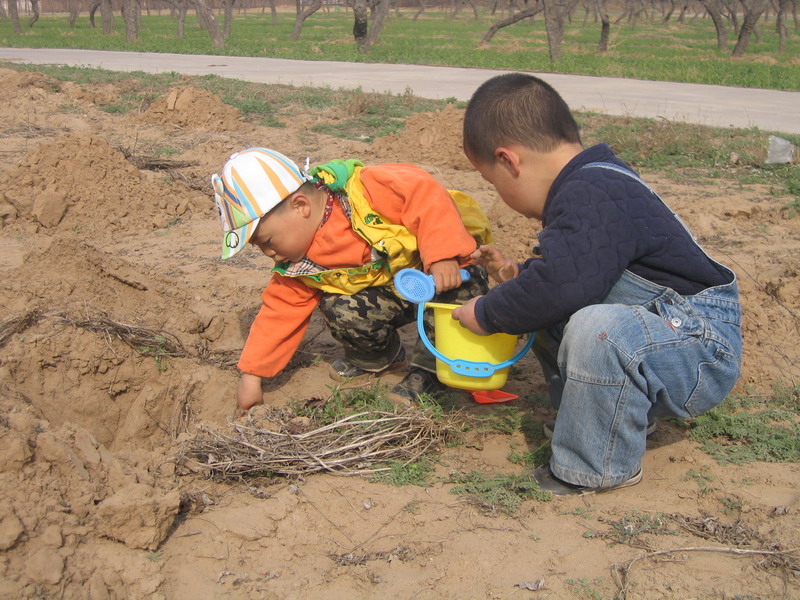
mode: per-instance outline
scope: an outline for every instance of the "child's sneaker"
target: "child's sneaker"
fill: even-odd
[[[552,439],[555,425],[555,420],[550,420],[543,423],[543,428],[544,434],[547,439]],[[657,429],[657,425],[656,421],[651,421],[653,422],[649,422],[646,431],[646,436],[649,437],[654,434]]]
[[[630,487],[639,483],[642,479],[642,470],[627,480],[615,485],[603,488],[591,488],[572,484],[562,480],[555,476],[549,466],[545,464],[534,471],[530,476],[536,481],[541,489],[556,495],[585,494],[598,493],[602,493]]]
[[[396,369],[405,365],[406,354],[402,345],[394,360],[388,365],[380,369],[373,370],[363,369],[352,364],[344,358],[339,358],[332,363],[329,372],[330,377],[339,381],[346,381],[360,376],[377,374]]]
[[[419,396],[423,394],[432,395],[445,389],[444,385],[440,383],[434,374],[419,368],[412,368],[402,381],[395,385],[389,393],[389,399],[396,404],[407,405],[417,401]]]

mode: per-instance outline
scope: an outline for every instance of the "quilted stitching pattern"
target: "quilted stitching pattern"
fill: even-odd
[[[539,235],[540,258],[529,259],[521,267],[520,276],[492,289],[476,306],[476,315],[481,326],[489,332],[521,333],[538,330],[565,320],[578,309],[601,301],[626,269],[656,284],[671,288],[683,295],[694,294],[708,287],[725,283],[727,279],[711,262],[682,223],[654,192],[631,176],[610,169],[587,165],[596,162],[607,162],[629,169],[613,152],[606,143],[585,150],[571,161],[553,183],[542,219],[544,228]]]

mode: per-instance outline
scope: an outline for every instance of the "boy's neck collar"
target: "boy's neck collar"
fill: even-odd
[[[336,196],[333,192],[326,188],[327,195],[324,208],[322,218],[318,228],[320,228],[326,223],[330,216],[333,210],[333,207]]]

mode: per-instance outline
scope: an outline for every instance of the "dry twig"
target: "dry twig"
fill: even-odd
[[[39,309],[29,309],[18,315],[14,316],[0,322],[0,347],[3,347],[12,336],[21,332],[38,323],[43,317],[43,311]]]
[[[178,338],[165,330],[144,326],[138,326],[116,322],[99,310],[97,316],[87,316],[81,319],[75,319],[62,314],[61,319],[64,323],[90,331],[103,333],[107,339],[116,337],[142,355],[160,357],[186,357],[188,353]]]
[[[611,566],[612,572],[612,576],[620,592],[618,596],[624,600],[627,596],[628,578],[633,565],[640,561],[677,553],[700,552],[708,552],[741,555],[757,555],[776,558],[780,557],[783,558],[789,555],[800,551],[800,547],[787,550],[759,550],[735,548],[715,547],[685,547],[647,553],[634,558],[623,564],[615,563]]]

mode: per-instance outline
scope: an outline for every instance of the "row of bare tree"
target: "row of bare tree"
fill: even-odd
[[[770,11],[775,15],[775,25],[780,41],[780,51],[784,51],[789,32],[787,22],[793,19],[795,32],[800,31],[798,19],[798,0],[622,0],[621,11],[613,25],[625,21],[634,27],[641,20],[669,22],[679,8],[678,21],[683,22],[691,4],[695,3],[694,17],[709,17],[714,25],[719,49],[728,52],[729,32],[734,30],[737,40],[731,55],[743,56],[752,36],[760,39],[759,20],[764,20]],[[214,49],[222,50],[232,30],[235,2],[239,11],[270,8],[273,26],[278,22],[276,0],[115,0],[116,8],[110,0],[87,0],[90,23],[94,28],[96,11],[100,11],[103,35],[108,35],[112,32],[115,7],[122,17],[128,42],[137,41],[141,26],[142,2],[148,15],[151,10],[168,10],[177,23],[176,37],[182,38],[185,30],[185,19],[189,10],[195,11],[199,25],[209,33]],[[521,0],[486,0],[488,9],[493,16],[504,2],[507,16],[494,23],[480,41],[486,45],[500,29],[526,19],[532,20],[541,13],[545,22],[550,59],[556,63],[561,57],[561,48],[566,24],[572,21],[578,9],[583,9],[584,25],[590,17],[601,24],[597,51],[606,53],[612,24],[609,14],[608,0]],[[321,9],[328,10],[334,5],[352,8],[354,21],[353,30],[354,41],[362,51],[367,51],[377,42],[392,9],[399,11],[402,4],[416,6],[415,20],[427,9],[426,0],[295,0],[295,23],[290,39],[299,40],[305,21]],[[67,13],[69,26],[74,28],[81,11],[81,0],[48,0],[50,11]],[[10,18],[14,32],[21,35],[18,0],[0,0],[0,18]],[[455,18],[466,5],[470,6],[475,17],[479,16],[476,0],[440,0],[440,7],[448,11],[449,18]],[[32,28],[40,16],[40,0],[24,0],[29,3],[31,15],[27,25]],[[223,26],[219,26],[217,15],[222,12]]]

